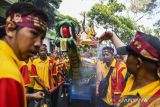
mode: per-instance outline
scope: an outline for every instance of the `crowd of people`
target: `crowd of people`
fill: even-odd
[[[42,41],[45,36],[47,29],[48,18],[46,14],[32,5],[27,3],[14,3],[6,13],[6,24],[3,29],[5,30],[5,35],[2,35],[0,41],[0,53],[1,65],[0,70],[1,68],[0,79],[0,107],[25,107],[27,104],[29,107],[33,107],[33,105],[36,101],[40,102],[44,98],[45,94],[51,93],[49,90],[55,87],[58,87],[58,83],[64,82],[62,78],[67,70],[68,64],[68,58],[63,56],[58,56],[57,51],[56,51],[48,57],[47,52],[47,48],[45,44],[42,44]],[[54,101],[57,100],[57,95],[52,95]],[[58,94],[55,91],[54,94]]]
[[[37,93],[39,94],[32,99],[28,99],[27,103],[28,107],[36,107],[34,106],[40,104],[44,103],[44,100],[40,100],[44,98],[45,94],[51,94],[51,96],[47,99],[51,101],[49,103],[55,107],[57,106],[57,102],[59,89],[58,84],[64,82],[68,69],[69,64],[68,63],[68,58],[64,56],[59,56],[57,51],[54,51],[49,57],[47,54],[47,46],[44,44],[43,43],[40,47],[38,54],[31,57],[28,60],[22,61],[21,60],[22,66],[20,67],[20,71],[24,80],[26,91],[26,93],[30,94],[33,93]],[[56,90],[50,91],[55,88],[57,88]],[[41,101],[38,101],[39,100]]]
[[[103,74],[100,79],[102,81],[97,81],[97,87],[99,87],[97,93],[99,92],[99,100],[100,100],[99,107],[108,107],[112,106],[123,107],[159,107],[160,105],[159,101],[160,99],[160,93],[159,95],[160,89],[159,73],[160,71],[160,47],[159,49],[160,40],[157,38],[151,35],[146,34],[138,31],[134,36],[129,45],[125,46],[124,44],[118,37],[115,33],[111,32],[107,32],[103,33],[99,39],[101,40],[99,41],[107,40],[111,40],[114,45],[117,49],[117,54],[122,55],[126,55],[128,56],[123,56],[123,60],[122,64],[116,67],[116,65],[114,66],[111,64],[115,62],[114,61],[112,55],[113,51],[114,50],[107,47],[103,48],[102,55],[103,53],[103,63],[102,61],[101,63],[99,59],[99,63],[103,64],[104,67],[100,66],[101,70],[98,66],[97,72],[99,76],[99,73]],[[101,93],[103,92],[102,88],[106,88],[105,91],[108,90],[107,91],[104,96],[101,96],[100,92]],[[106,84],[107,88],[105,87],[101,87],[100,85],[102,84]],[[108,59],[108,62],[105,60],[109,57],[106,56],[110,56],[110,60]],[[110,63],[109,70],[107,66],[108,64],[109,61]],[[114,69],[116,69],[116,73],[114,73]],[[119,69],[115,68],[119,67]],[[104,50],[107,49],[107,51]]]
[[[49,99],[53,107],[57,107],[58,92],[58,88],[59,84],[63,82],[69,68],[69,59],[65,56],[60,56],[56,50],[50,55],[47,54],[47,46],[41,42],[45,37],[47,29],[48,23],[48,17],[43,11],[38,9],[32,5],[27,3],[14,3],[6,13],[6,25],[0,28],[6,30],[3,32],[1,32],[0,47],[0,107],[33,107],[42,103],[44,99],[45,95],[52,94]],[[134,36],[129,45],[125,45],[114,32],[110,32],[106,31],[98,38],[100,42],[106,40],[111,40],[116,49],[118,55],[114,55],[115,51],[112,47],[106,46],[102,49],[102,52],[100,56],[96,61],[96,79],[97,77],[96,86],[96,98],[98,99],[97,106],[101,107],[160,107],[160,80],[159,82],[160,74],[160,40],[154,36],[137,31]]]

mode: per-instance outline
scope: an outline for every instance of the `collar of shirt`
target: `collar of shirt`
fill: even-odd
[[[114,58],[110,66],[109,67],[105,64],[107,63],[102,62],[103,67],[104,65],[105,70],[107,70],[111,67],[115,67],[116,61]]]
[[[131,91],[130,91],[133,85],[134,81],[134,77],[132,74],[128,79],[127,84],[126,82],[126,86],[121,96],[122,97],[129,95],[135,95],[139,94],[141,98],[147,98],[148,99],[154,95],[160,88],[160,80],[155,81],[145,86],[144,86],[141,88]]]
[[[5,41],[1,40],[0,41],[0,50],[4,52],[10,56],[12,59],[13,57],[13,59],[18,66],[19,68],[21,65],[20,60],[19,60],[12,49]]]
[[[47,56],[47,59],[43,61],[43,60],[40,59],[40,57],[36,60],[38,60],[38,63],[49,63],[47,62],[51,59]]]
[[[111,64],[111,67],[115,67],[116,61],[114,58]]]

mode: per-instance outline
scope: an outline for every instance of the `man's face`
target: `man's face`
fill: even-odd
[[[47,54],[46,50],[40,50],[39,53],[40,58],[42,59],[46,59],[47,58]]]
[[[32,56],[36,53],[37,53],[39,48],[41,45],[42,41],[44,37],[44,33],[41,33],[31,28],[23,27],[25,28],[22,28],[18,31],[15,33],[15,40],[17,47],[16,45],[18,52],[19,50],[20,59],[22,59],[23,60],[28,58]]]
[[[127,67],[127,69],[130,73],[135,74],[137,71],[137,66],[138,62],[137,58],[132,55],[128,55],[126,63]]]
[[[106,49],[107,50],[103,50],[103,54],[104,62],[111,62],[112,61],[114,57],[113,53]]]
[[[50,55],[54,58],[58,55],[57,52],[54,52]]]

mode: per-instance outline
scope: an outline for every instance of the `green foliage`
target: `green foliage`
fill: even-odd
[[[144,17],[144,16],[148,15],[148,17],[152,17],[153,18],[157,16],[157,14],[159,14],[160,13],[159,9],[160,5],[160,1],[158,0],[132,0],[131,3],[130,8],[129,6],[130,10],[131,11],[136,14],[140,13],[143,14],[140,18],[139,17],[137,21]],[[160,20],[159,20],[153,25],[159,27],[160,25]]]
[[[115,1],[117,0],[113,0],[111,1],[105,5],[101,4],[95,4],[92,8],[87,14],[91,19],[91,20],[95,20],[98,25],[103,26],[103,28],[108,29],[110,28],[111,29],[121,38],[121,40],[125,42],[125,43],[130,41],[134,32],[134,31],[136,28],[136,23],[130,18],[125,17],[120,15],[120,11],[121,13],[125,8],[126,7],[122,4]]]
[[[5,14],[8,8],[5,6],[1,6],[0,9],[0,16],[6,17],[5,16]]]
[[[155,29],[153,30],[155,34],[155,36],[159,38],[160,40],[160,28]]]
[[[68,15],[65,15],[61,14],[57,17],[59,17],[59,20],[69,19],[75,22],[75,23],[79,23],[77,19],[72,17]]]
[[[159,0],[132,0],[131,2],[130,9],[133,13],[137,13],[142,12],[142,13],[149,12],[151,14],[153,12],[153,8],[154,10],[157,6],[157,3],[155,3]]]
[[[160,39],[160,28],[153,29],[146,27],[145,28],[142,24],[142,26],[138,26],[138,30],[143,32],[147,34],[150,34]]]

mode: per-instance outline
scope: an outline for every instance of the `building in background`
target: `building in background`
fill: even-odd
[[[47,31],[45,39],[43,40],[43,44],[46,44],[47,46],[48,53],[54,52],[53,51],[55,47],[54,40],[56,36],[56,31],[54,30],[48,29],[48,31]]]

